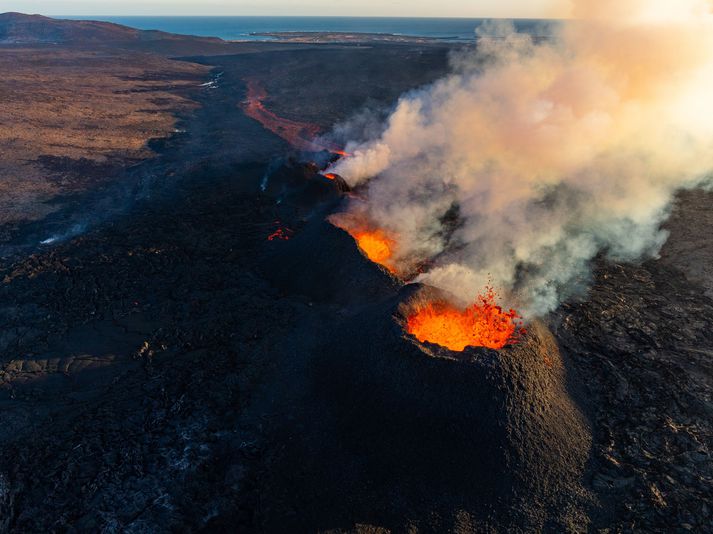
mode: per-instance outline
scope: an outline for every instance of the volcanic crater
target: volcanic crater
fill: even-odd
[[[291,530],[302,531],[323,512],[326,495],[351,495],[348,515],[332,510],[334,524],[342,524],[353,513],[377,521],[376,511],[390,511],[378,517],[382,524],[397,526],[399,517],[424,517],[423,503],[430,497],[428,510],[442,517],[442,528],[454,521],[456,509],[478,524],[496,524],[506,528],[542,529],[544,516],[550,526],[565,529],[578,522],[591,499],[581,482],[592,437],[587,422],[567,393],[566,375],[556,341],[543,323],[534,322],[518,342],[499,350],[470,347],[455,352],[437,344],[421,343],[406,330],[416,300],[434,300],[439,291],[418,284],[404,284],[366,256],[348,234],[325,221],[325,216],[339,203],[336,195],[319,210],[316,196],[314,212],[292,239],[274,244],[266,262],[268,279],[286,293],[299,294],[313,302],[337,306],[329,331],[300,363],[291,362],[287,370],[306,369],[308,380],[284,399],[270,399],[291,414],[300,442],[279,456],[277,473],[295,464],[310,476],[269,482],[280,487],[278,499],[290,499],[300,512],[299,517],[278,516],[270,526],[288,525]],[[332,465],[349,466],[337,476],[327,467]]]

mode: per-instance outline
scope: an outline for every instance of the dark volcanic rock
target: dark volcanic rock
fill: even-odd
[[[17,237],[0,264],[0,532],[376,532],[645,531],[649,532],[710,531],[712,465],[711,361],[713,301],[671,265],[653,261],[640,266],[600,264],[588,299],[566,305],[550,319],[563,355],[545,326],[535,323],[521,344],[498,352],[471,348],[459,354],[418,342],[403,332],[401,307],[418,287],[406,287],[361,255],[352,238],[324,220],[344,190],[307,164],[269,165],[270,158],[287,153],[286,143],[240,112],[246,75],[265,81],[274,113],[331,126],[373,98],[386,105],[404,91],[444,73],[447,47],[314,47],[266,43],[235,46],[235,56],[194,59],[215,67],[215,84],[201,89],[203,107],[181,127],[187,130],[162,148],[166,153],[121,176],[124,185],[78,196],[53,217],[11,230]],[[77,158],[41,160],[69,181],[93,168]],[[698,263],[709,254],[684,233],[682,246],[668,253]],[[700,217],[686,216],[672,225],[704,237],[711,233]],[[268,241],[277,223],[289,239]],[[323,80],[347,79],[338,92]],[[706,268],[691,270],[691,280],[705,279]],[[157,41],[136,41],[134,46],[155,50]],[[698,199],[696,209],[705,214],[707,199]]]
[[[355,304],[377,301],[393,293],[400,283],[382,267],[367,260],[350,235],[326,221],[323,212],[319,212],[289,240],[274,242],[264,264],[265,276],[284,293],[303,296],[316,302],[338,304]]]
[[[323,204],[341,199],[343,194],[351,190],[342,177],[337,176],[333,179],[329,179],[320,173],[315,163],[298,163],[291,160],[274,170],[268,169],[263,179],[262,188],[265,193],[276,198],[278,203],[284,203],[299,211],[291,216],[310,215]]]
[[[592,456],[587,484],[597,494],[600,506],[592,512],[593,528],[625,531],[635,530],[648,532],[709,531],[713,520],[713,501],[709,490],[713,481],[713,404],[713,370],[710,357],[713,344],[713,303],[702,289],[687,282],[684,275],[661,261],[649,261],[642,265],[599,264],[595,281],[585,302],[567,304],[558,312],[555,333],[564,351],[571,356],[572,368],[582,379],[585,389],[581,401],[587,409],[594,428]]]
[[[511,530],[583,530],[587,523],[584,509],[589,499],[580,482],[590,447],[590,434],[584,419],[567,395],[564,370],[556,343],[544,325],[535,323],[522,343],[499,351],[471,348],[459,354],[434,346],[424,346],[404,332],[398,307],[415,289],[410,285],[397,296],[333,323],[328,339],[313,348],[313,355],[304,365],[308,370],[303,390],[280,401],[293,423],[287,430],[282,426],[274,438],[283,444],[266,476],[264,502],[267,531],[279,531],[278,524],[292,532],[312,532],[332,528],[349,528],[356,524],[372,524],[400,531],[408,526],[426,531],[452,531],[465,521],[471,528],[463,531]]]

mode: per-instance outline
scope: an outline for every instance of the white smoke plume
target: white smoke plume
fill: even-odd
[[[364,201],[353,201],[342,221],[366,219],[396,239],[395,263],[405,272],[425,260],[432,266],[416,279],[471,301],[491,279],[527,317],[551,311],[579,285],[587,281],[590,260],[598,254],[625,261],[655,256],[668,236],[660,228],[676,190],[701,184],[713,167],[713,21],[709,2],[696,0],[574,0],[572,13],[577,20],[563,23],[552,40],[537,41],[501,23],[481,27],[477,47],[454,62],[454,72],[428,88],[403,96],[378,135],[366,142],[350,142],[346,149],[354,156],[338,161],[330,171],[342,176],[353,186],[364,184]],[[456,226],[445,214],[458,214]]]

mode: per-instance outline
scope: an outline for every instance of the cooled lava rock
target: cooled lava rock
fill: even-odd
[[[695,190],[683,196],[661,259],[634,266],[599,261],[588,296],[565,305],[548,319],[564,354],[561,358],[545,328],[534,324],[521,344],[498,352],[471,348],[459,354],[418,342],[403,332],[401,307],[418,287],[405,289],[360,254],[350,237],[324,222],[325,207],[340,196],[328,190],[325,205],[312,204],[306,184],[292,207],[288,187],[262,193],[260,185],[273,153],[284,153],[284,142],[244,115],[236,103],[247,71],[261,73],[274,94],[297,94],[274,104],[318,114],[326,127],[350,116],[371,92],[386,105],[404,91],[445,75],[447,50],[430,46],[311,47],[243,43],[232,45],[251,52],[198,60],[225,73],[218,87],[205,90],[201,107],[161,157],[130,168],[113,189],[73,198],[65,210],[35,224],[0,228],[4,250],[13,250],[0,263],[0,445],[0,532],[477,532],[568,531],[617,532],[708,532],[711,524],[712,447],[711,366],[713,303],[710,298],[710,194]],[[93,222],[86,233],[20,254],[17,244],[36,243],[73,226],[76,219]],[[88,185],[87,164],[42,160],[49,173]],[[289,240],[267,241],[277,219],[292,232]],[[589,432],[571,400],[585,411],[594,429],[589,457]],[[334,186],[313,167],[301,179]],[[118,214],[113,205],[128,198],[140,200]],[[579,479],[596,495],[596,502],[583,514],[589,502]],[[357,80],[336,90],[324,79]],[[284,281],[290,268],[296,281]]]
[[[306,531],[317,526],[335,528],[364,522],[398,530],[407,516],[416,528],[450,532],[465,521],[474,529],[579,530],[586,528],[583,511],[589,499],[580,482],[592,443],[587,423],[569,397],[562,359],[552,335],[542,323],[534,322],[521,342],[499,351],[471,347],[458,354],[434,345],[422,344],[404,331],[403,304],[422,288],[411,284],[395,296],[342,319],[326,339],[319,343],[306,367],[310,369],[304,390],[286,402],[294,428],[282,436],[284,447],[269,475],[265,514],[291,531]],[[286,500],[291,499],[295,516],[283,516]],[[350,496],[338,504],[330,500],[333,495]],[[282,474],[292,469],[293,476],[287,481]]]
[[[322,174],[317,166],[312,163],[301,163],[289,161],[274,169],[268,169],[263,180],[264,193],[277,199],[280,203],[290,205],[300,209],[310,211],[322,203],[339,199],[343,193],[348,192],[350,188],[341,177],[334,175],[331,179]]]
[[[358,248],[355,241],[349,234],[324,220],[324,213],[320,212],[316,215],[290,239],[274,243],[263,265],[267,279],[286,294],[296,294],[317,302],[329,302],[337,304],[374,302],[394,293],[400,283],[382,267],[369,261]]]

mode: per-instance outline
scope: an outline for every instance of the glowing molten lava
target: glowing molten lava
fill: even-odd
[[[286,227],[278,226],[274,232],[267,237],[267,241],[284,240],[289,240],[292,236],[294,234],[293,230]],[[279,224],[279,221],[276,221],[276,224]]]
[[[323,174],[323,176],[328,179],[332,180],[336,179],[336,174],[330,173],[327,173]]]
[[[484,347],[495,349],[500,349],[510,344],[514,344],[526,332],[521,326],[521,319],[515,310],[505,311],[495,304],[496,294],[492,287],[488,287],[483,295],[478,296],[477,302],[463,310],[444,302],[428,303],[417,305],[407,320],[407,331],[421,342],[428,342],[443,346],[453,351],[463,351],[467,346]]]
[[[358,246],[371,261],[382,265],[393,272],[393,268],[390,263],[393,253],[395,242],[382,231],[378,230],[362,231],[353,232],[352,235],[357,242]]]

